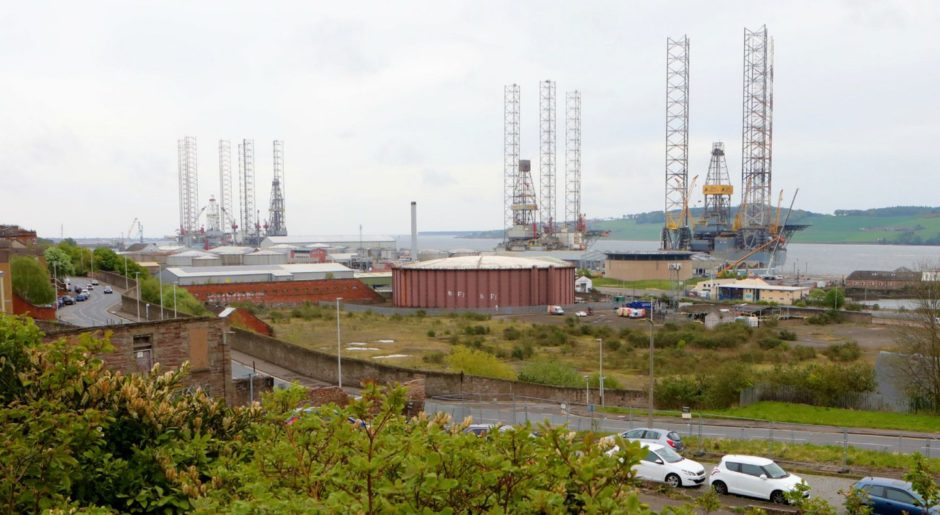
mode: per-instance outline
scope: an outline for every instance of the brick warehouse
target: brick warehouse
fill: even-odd
[[[218,318],[192,318],[111,326],[106,329],[76,329],[49,334],[46,339],[67,338],[76,338],[80,335],[91,332],[103,336],[106,331],[111,333],[110,340],[116,350],[99,356],[110,370],[118,370],[126,374],[147,372],[158,362],[164,370],[179,368],[185,360],[190,362],[190,374],[183,382],[188,386],[200,386],[212,397],[223,399],[230,403],[235,399],[232,381],[230,350],[225,341],[226,321]]]
[[[348,302],[382,302],[382,297],[358,279],[324,279],[324,280],[241,283],[188,285],[184,288],[202,302],[208,305],[222,306],[235,302],[248,302],[273,306],[287,306],[301,304],[307,301],[314,303],[321,301],[332,301],[339,297]]]

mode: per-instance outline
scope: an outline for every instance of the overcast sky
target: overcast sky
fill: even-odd
[[[148,238],[171,234],[179,227],[177,139],[187,134],[198,138],[200,204],[218,192],[218,139],[255,139],[257,202],[266,211],[271,190],[271,140],[284,139],[289,234],[357,233],[408,233],[410,200],[418,201],[420,230],[488,229],[502,226],[502,108],[504,83],[522,85],[522,155],[537,164],[538,80],[557,80],[559,134],[563,134],[565,90],[581,89],[583,109],[583,207],[589,217],[606,217],[663,208],[665,40],[687,34],[691,41],[690,174],[705,180],[711,141],[725,140],[732,179],[740,183],[743,28],[766,24],[775,41],[774,191],[800,189],[796,207],[817,211],[897,205],[940,205],[940,104],[936,91],[940,72],[940,1],[643,2],[445,1],[421,2],[38,2],[3,2],[0,11],[0,223],[16,223],[36,230],[43,236],[119,236],[138,217]],[[559,174],[564,174],[564,143],[558,138]]]

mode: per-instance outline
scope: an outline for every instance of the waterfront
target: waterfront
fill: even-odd
[[[940,247],[933,246],[821,244],[789,244],[787,263],[779,272],[794,276],[798,270],[801,275],[817,277],[841,278],[856,270],[893,270],[903,266],[912,269],[940,266]],[[492,251],[502,240],[492,238],[474,239],[438,235],[428,236],[419,235],[418,244],[420,250],[445,250],[468,249],[482,251]],[[598,240],[589,249],[595,251],[649,251],[658,249],[657,241]],[[410,235],[396,236],[399,248],[408,248],[410,244]]]

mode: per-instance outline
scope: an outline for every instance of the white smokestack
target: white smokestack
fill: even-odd
[[[416,202],[412,200],[411,205],[411,255],[412,261],[418,262],[418,254],[417,231],[417,219]]]

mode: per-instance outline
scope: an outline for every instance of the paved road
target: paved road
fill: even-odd
[[[835,428],[790,424],[771,425],[762,423],[757,427],[742,427],[742,424],[758,426],[750,422],[740,421],[713,421],[682,423],[673,418],[655,418],[655,425],[687,435],[744,440],[766,440],[774,442],[823,444],[828,445],[847,445],[868,450],[909,453],[917,452],[935,457],[940,455],[940,438],[936,435],[919,435],[915,433],[894,434],[884,435],[873,431],[869,434],[849,430],[844,433]],[[500,403],[489,403],[445,402],[433,399],[426,402],[426,411],[445,411],[460,420],[468,416],[479,422],[501,422],[509,424],[523,423],[527,420],[535,422],[547,420],[556,425],[565,424],[576,430],[594,430],[608,432],[622,432],[633,428],[647,426],[645,417],[636,418],[607,415],[605,419],[599,415],[595,418],[563,411],[558,404],[554,406],[504,402]]]
[[[108,309],[119,303],[121,298],[116,288],[114,294],[103,294],[106,284],[102,283],[90,292],[90,298],[82,302],[77,302],[73,305],[64,305],[59,308],[57,318],[62,321],[80,327],[88,327],[126,323],[125,320],[109,312]],[[90,279],[76,279],[72,284],[90,284]]]

